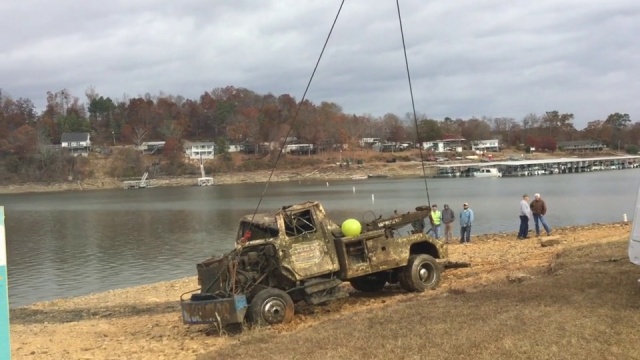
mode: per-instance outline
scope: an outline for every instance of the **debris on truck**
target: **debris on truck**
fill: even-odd
[[[446,245],[424,234],[424,221],[429,215],[429,206],[420,206],[413,211],[365,222],[356,236],[345,236],[340,227],[328,217],[320,202],[309,202],[285,206],[273,213],[243,216],[240,222],[234,249],[223,256],[210,258],[197,265],[199,290],[181,295],[182,321],[187,324],[216,324],[220,326],[247,321],[257,325],[267,325],[291,322],[294,315],[294,303],[301,301],[315,305],[349,296],[340,284],[348,281],[355,290],[365,292],[380,291],[387,283],[400,285],[405,291],[420,292],[437,287],[447,256]],[[412,229],[405,235],[401,235],[400,230],[408,225]]]

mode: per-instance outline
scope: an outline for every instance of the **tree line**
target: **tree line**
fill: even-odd
[[[381,116],[349,114],[344,112],[340,105],[330,102],[314,103],[308,99],[300,103],[291,95],[258,94],[248,89],[230,86],[205,92],[197,99],[188,99],[178,95],[159,94],[117,99],[102,96],[93,88],[86,89],[84,101],[64,89],[46,94],[46,107],[39,113],[31,99],[20,98],[14,99],[0,89],[0,156],[11,164],[34,162],[45,168],[56,155],[48,146],[60,143],[61,134],[65,132],[89,132],[95,145],[138,145],[146,141],[165,141],[165,153],[180,154],[183,140],[218,141],[229,144],[256,144],[279,141],[286,136],[297,138],[299,142],[313,144],[318,147],[340,144],[355,147],[361,137],[373,137],[392,142],[407,142],[428,141],[452,138],[464,138],[468,141],[498,139],[507,146],[524,145],[554,151],[559,141],[576,140],[592,140],[599,141],[612,148],[636,147],[640,138],[640,122],[633,123],[627,113],[611,113],[606,119],[590,121],[584,129],[578,131],[573,124],[575,115],[554,110],[539,114],[529,114],[520,120],[508,117],[486,117],[430,119],[426,114],[418,114],[417,118],[408,113],[402,116],[390,113]]]

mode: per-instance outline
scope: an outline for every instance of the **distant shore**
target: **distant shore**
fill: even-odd
[[[314,168],[308,167],[297,169],[276,170],[270,180],[274,182],[293,181],[314,181],[347,180],[370,175],[400,178],[424,175],[420,162],[410,162],[408,163],[382,164],[372,164],[365,166],[340,167],[336,165],[326,165]],[[0,194],[34,193],[112,189],[123,189],[123,182],[117,179],[109,178],[102,179],[92,179],[81,181],[76,181],[49,183],[28,183],[5,185],[0,185]],[[251,183],[264,183],[268,181],[272,171],[262,170],[263,171],[239,172],[233,172],[213,175],[215,185]],[[178,177],[162,177],[150,180],[151,185],[157,187],[184,186],[197,186],[197,176],[180,176]],[[429,175],[434,171],[430,168],[426,168]]]
[[[364,165],[339,166],[335,164],[326,164],[315,166],[308,166],[295,169],[278,169],[274,171],[268,170],[220,173],[212,175],[215,185],[254,183],[296,181],[364,180],[369,176],[386,178],[431,177],[436,174],[436,168],[434,163],[422,163],[418,161],[398,162],[371,162]],[[123,180],[111,178],[92,178],[92,179],[50,183],[25,183],[0,185],[0,194],[8,194],[73,191],[112,189],[124,189]],[[166,176],[149,179],[152,187],[186,186],[197,186],[198,175],[189,175],[187,176]],[[529,160],[554,159],[559,157],[556,155],[546,154],[536,154],[531,156]],[[464,166],[469,162],[464,160],[436,164],[457,165]]]

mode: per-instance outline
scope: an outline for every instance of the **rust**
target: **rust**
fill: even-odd
[[[225,324],[243,321],[232,300],[237,295],[245,296],[248,303],[248,316],[273,321],[289,321],[290,317],[278,314],[288,314],[293,303],[304,300],[310,304],[318,304],[348,296],[339,284],[348,280],[358,291],[380,291],[386,283],[400,283],[410,291],[420,291],[437,286],[443,266],[437,265],[436,261],[445,261],[447,257],[446,245],[423,232],[425,218],[429,216],[428,207],[418,206],[415,211],[394,214],[386,218],[379,216],[371,221],[362,223],[362,233],[352,237],[344,236],[338,224],[329,218],[320,202],[310,201],[283,207],[271,213],[248,215],[241,218],[233,250],[220,257],[207,259],[197,265],[200,293],[183,303],[183,318],[186,323],[218,323]],[[268,290],[268,295],[257,295]]]

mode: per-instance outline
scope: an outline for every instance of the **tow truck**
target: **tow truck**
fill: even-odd
[[[446,244],[424,233],[425,220],[430,214],[429,206],[419,206],[403,215],[395,211],[393,215],[363,222],[359,233],[346,237],[340,226],[328,217],[321,203],[314,201],[285,206],[271,213],[247,215],[241,218],[233,250],[219,257],[211,257],[196,265],[199,289],[181,295],[182,316],[184,324],[213,324],[223,327],[229,324],[248,322],[259,326],[291,322],[294,316],[294,304],[303,301],[313,306],[349,296],[342,284],[348,281],[355,290],[363,292],[378,292],[388,284],[399,284],[405,291],[420,292],[438,287],[447,254]],[[411,228],[404,236],[400,232],[406,227]]]

